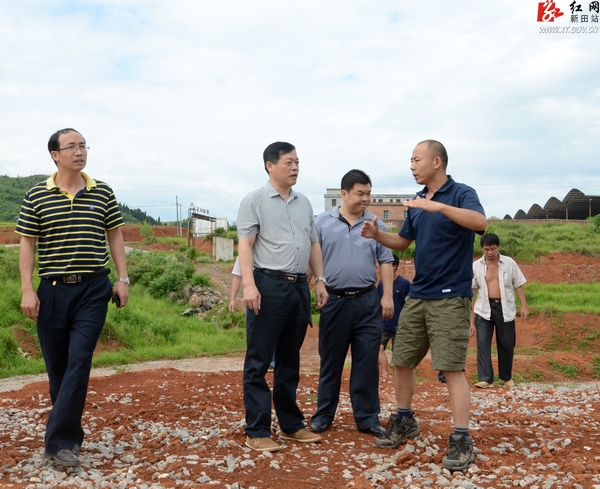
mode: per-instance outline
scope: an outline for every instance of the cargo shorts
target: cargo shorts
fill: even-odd
[[[435,300],[416,299],[411,297],[407,297],[398,324],[392,358],[393,364],[406,368],[416,368],[431,347],[432,366],[433,370],[452,371],[464,371],[470,334],[471,297],[457,297]]]

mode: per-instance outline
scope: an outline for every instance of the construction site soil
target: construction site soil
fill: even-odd
[[[438,382],[427,357],[417,369],[418,381],[414,409],[421,426],[421,435],[393,450],[374,448],[374,438],[355,429],[348,393],[351,356],[344,374],[341,402],[334,424],[319,444],[299,444],[277,438],[277,419],[273,416],[274,440],[281,442],[282,451],[272,454],[255,453],[244,446],[244,409],[241,385],[243,352],[219,358],[187,360],[184,369],[177,360],[108,369],[91,379],[83,422],[87,433],[82,452],[83,467],[76,469],[49,468],[42,460],[44,426],[50,407],[47,381],[35,376],[22,382],[23,386],[0,394],[0,487],[80,487],[197,487],[267,488],[284,487],[304,488],[497,487],[600,487],[600,392],[592,367],[600,349],[599,316],[586,314],[557,314],[550,311],[534,311],[526,322],[517,317],[517,353],[514,363],[515,390],[508,390],[499,385],[487,390],[472,389],[473,414],[471,431],[476,447],[477,459],[466,473],[449,474],[438,469],[452,425],[445,385]],[[530,283],[586,283],[600,279],[600,259],[581,256],[553,254],[519,266]],[[309,328],[303,348],[298,401],[308,421],[315,410],[319,367],[317,327]],[[231,281],[231,264],[211,263],[197,266],[227,298]],[[396,405],[391,378],[384,374],[380,381],[381,420],[384,425]],[[140,248],[139,226],[124,226],[123,233],[128,246]],[[471,385],[477,380],[475,348],[470,350],[465,373]],[[415,273],[412,262],[400,262],[401,274],[411,280]],[[154,227],[156,235],[175,236],[175,227]],[[0,231],[0,243],[18,243],[16,235]],[[196,239],[194,244],[200,251],[211,252],[211,243]],[[116,445],[129,456],[103,456]],[[157,244],[145,248],[169,250],[171,245]],[[96,482],[90,474],[98,472],[103,479]],[[11,415],[28,420],[11,423]]]

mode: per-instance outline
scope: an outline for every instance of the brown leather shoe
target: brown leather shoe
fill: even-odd
[[[250,448],[257,451],[274,452],[278,451],[282,448],[275,442],[269,438],[253,438],[247,437],[246,440],[245,445]]]
[[[315,433],[311,432],[306,429],[302,429],[294,433],[290,434],[280,431],[279,434],[279,438],[286,439],[296,441],[304,443],[314,443],[319,442],[322,440],[321,436]]]
[[[483,381],[473,384],[477,387],[483,389],[495,387],[493,383],[488,383],[484,381]]]

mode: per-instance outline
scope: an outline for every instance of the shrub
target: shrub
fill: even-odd
[[[184,273],[180,270],[170,269],[150,283],[148,287],[148,292],[152,297],[157,298],[168,296],[172,292],[179,292],[185,284],[186,280]]]
[[[208,287],[212,285],[212,284],[209,277],[203,274],[194,274],[192,277],[190,282],[192,286],[199,286]]]
[[[153,231],[152,227],[148,222],[144,222],[140,229],[140,235],[145,238],[152,237],[153,237]]]

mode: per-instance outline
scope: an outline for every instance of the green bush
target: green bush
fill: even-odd
[[[197,286],[210,287],[212,284],[209,277],[203,274],[194,274],[191,279],[190,284],[193,286]]]
[[[589,217],[588,220],[592,222],[594,227],[594,229],[593,229],[595,233],[599,231],[600,229],[600,214],[599,214],[592,217]]]
[[[171,292],[180,292],[183,288],[186,282],[186,278],[184,274],[181,270],[169,269],[151,282],[148,286],[148,291],[151,296],[155,298],[167,297]]]
[[[154,237],[153,236],[153,231],[152,227],[148,222],[144,222],[140,229],[140,235],[144,238]]]

